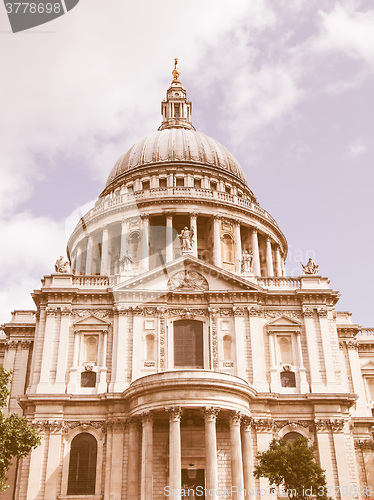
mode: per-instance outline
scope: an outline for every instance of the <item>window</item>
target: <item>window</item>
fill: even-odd
[[[283,387],[296,387],[296,382],[295,373],[294,373],[291,371],[284,371],[280,373],[281,385]]]
[[[180,116],[180,104],[175,103],[174,106],[174,117],[179,118]]]
[[[293,442],[297,439],[303,437],[299,432],[292,431],[290,432],[289,432],[283,436],[283,439],[289,442]]]
[[[194,179],[194,187],[198,189],[202,188],[201,187],[201,179]]]
[[[96,387],[96,372],[92,371],[85,371],[81,373],[81,387],[92,388]]]
[[[232,341],[231,336],[227,335],[226,334],[223,338],[223,349],[224,359],[226,360],[230,360],[232,357]]]
[[[145,190],[149,190],[150,188],[150,181],[143,181],[142,185],[143,191]]]
[[[91,495],[95,494],[96,471],[97,449],[97,442],[94,436],[88,433],[81,433],[74,438],[71,443],[69,469],[67,495]]]
[[[84,361],[87,363],[97,364],[98,341],[98,340],[96,336],[87,336],[85,339],[85,357]]]
[[[212,190],[216,190],[217,188],[217,183],[213,181],[211,181],[210,184],[210,186]]]
[[[139,256],[138,255],[140,248],[140,244],[139,246],[140,240],[140,236],[138,232],[134,232],[129,235],[128,240],[128,252],[134,262],[138,260]]]
[[[370,401],[374,401],[374,378],[368,377],[366,378],[366,382],[368,390],[368,398]]]
[[[167,186],[167,179],[165,178],[160,178],[159,181],[159,187],[162,188],[166,188]]]
[[[227,194],[231,194],[231,187],[227,185],[225,187],[225,191]]]
[[[203,368],[203,323],[195,320],[180,320],[174,322],[174,368]]]
[[[288,364],[292,365],[293,364],[292,353],[292,347],[291,338],[287,336],[280,336],[278,339],[278,343],[280,354],[280,360],[281,364]]]
[[[176,186],[179,187],[183,187],[184,185],[184,178],[182,177],[177,177],[176,180]]]
[[[146,337],[146,359],[152,361],[155,359],[155,343],[154,336],[150,334],[149,333]]]

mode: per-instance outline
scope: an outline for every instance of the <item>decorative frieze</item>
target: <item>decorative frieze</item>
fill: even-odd
[[[222,317],[226,317],[233,316],[234,312],[232,308],[220,308],[219,311],[220,316]]]
[[[316,419],[314,422],[316,430],[320,432],[328,432],[330,429],[334,432],[340,432],[343,430],[345,422],[343,419]]]
[[[313,433],[315,429],[315,421],[313,420],[274,420],[274,426],[278,431],[287,426],[288,426],[293,430],[297,431],[298,426],[308,430],[311,433]]]
[[[253,420],[253,427],[259,432],[271,432],[276,430],[276,427],[273,419],[260,419],[256,420]]]
[[[46,307],[45,311],[47,316],[52,317],[56,316],[57,312],[58,312],[58,308],[56,307]]]
[[[159,318],[159,355],[160,371],[165,371],[165,345],[166,327],[166,323],[165,318],[166,308],[160,307],[156,310],[158,310]]]
[[[174,317],[179,316],[183,318],[188,319],[192,318],[196,316],[201,316],[205,317],[208,316],[208,310],[206,309],[181,308],[180,308],[171,308],[173,309],[168,309],[168,312],[171,317]]]
[[[174,291],[186,291],[190,290],[197,291],[205,291],[209,289],[209,285],[208,282],[204,276],[196,271],[190,270],[186,270],[180,271],[173,275],[169,280],[167,286],[168,289]]]
[[[359,440],[354,442],[354,445],[356,449],[358,449],[365,450],[363,449],[374,451],[374,440],[372,439],[365,439],[363,440]]]
[[[77,318],[84,319],[90,316],[93,316],[99,319],[103,319],[108,317],[112,315],[112,311],[111,310],[101,309],[74,309],[72,313],[75,318]]]
[[[218,346],[217,323],[217,316],[218,310],[213,308],[209,308],[210,318],[211,336],[212,356],[212,360],[213,370],[218,371],[219,367],[218,358]]]
[[[252,306],[254,307],[249,307],[248,310],[249,316],[260,317],[262,317],[262,309],[258,307],[256,307]]]
[[[71,308],[67,307],[63,307],[62,309],[61,307],[61,316],[67,317],[71,317],[70,316],[72,312]]]
[[[302,311],[286,310],[279,309],[281,310],[264,310],[263,313],[263,317],[266,318],[277,318],[281,317],[298,318],[302,318]]]
[[[233,308],[233,312],[234,316],[244,316],[245,312],[245,311],[244,307],[238,306],[234,306]]]

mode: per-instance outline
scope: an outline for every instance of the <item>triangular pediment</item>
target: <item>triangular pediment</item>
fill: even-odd
[[[278,318],[269,322],[266,326],[267,328],[271,327],[292,328],[299,328],[302,324],[296,320],[290,318],[286,316],[282,316]]]
[[[111,323],[109,322],[104,320],[94,315],[90,315],[88,316],[78,320],[73,324],[76,326],[107,326]]]
[[[364,371],[374,371],[374,363],[373,361],[369,361],[362,365],[361,366],[361,370]]]
[[[189,256],[184,256],[172,262],[136,277],[122,282],[113,287],[113,292],[128,291],[138,291],[171,292],[202,293],[206,291],[248,291],[253,290],[260,291],[261,289],[258,285],[227,271],[193,257]]]

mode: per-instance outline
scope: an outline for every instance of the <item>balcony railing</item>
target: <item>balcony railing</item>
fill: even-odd
[[[259,214],[276,226],[278,225],[275,219],[265,210],[248,199],[227,193],[200,188],[186,187],[170,187],[168,188],[156,188],[144,191],[139,191],[135,193],[122,193],[117,195],[113,194],[99,199],[92,211],[93,214],[98,214],[108,209],[123,205],[135,205],[139,202],[157,200],[161,198],[177,197],[185,199],[192,198],[197,198],[200,200],[215,200],[244,208],[255,213]]]

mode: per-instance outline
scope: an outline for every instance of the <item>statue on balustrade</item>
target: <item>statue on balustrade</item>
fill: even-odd
[[[57,273],[64,273],[62,274],[70,273],[70,266],[69,262],[65,260],[63,256],[60,256],[60,257],[56,262],[54,266],[56,274]]]
[[[194,232],[193,230],[189,230],[187,226],[180,232],[182,233],[178,235],[180,239],[181,244],[182,252],[188,252],[192,251],[193,238]]]
[[[311,259],[313,258],[309,258],[309,259],[306,265],[305,265],[300,262],[301,265],[303,269],[304,274],[318,274],[319,272],[319,266]]]
[[[242,254],[241,265],[241,269],[242,273],[249,273],[253,272],[253,254],[246,249]]]

